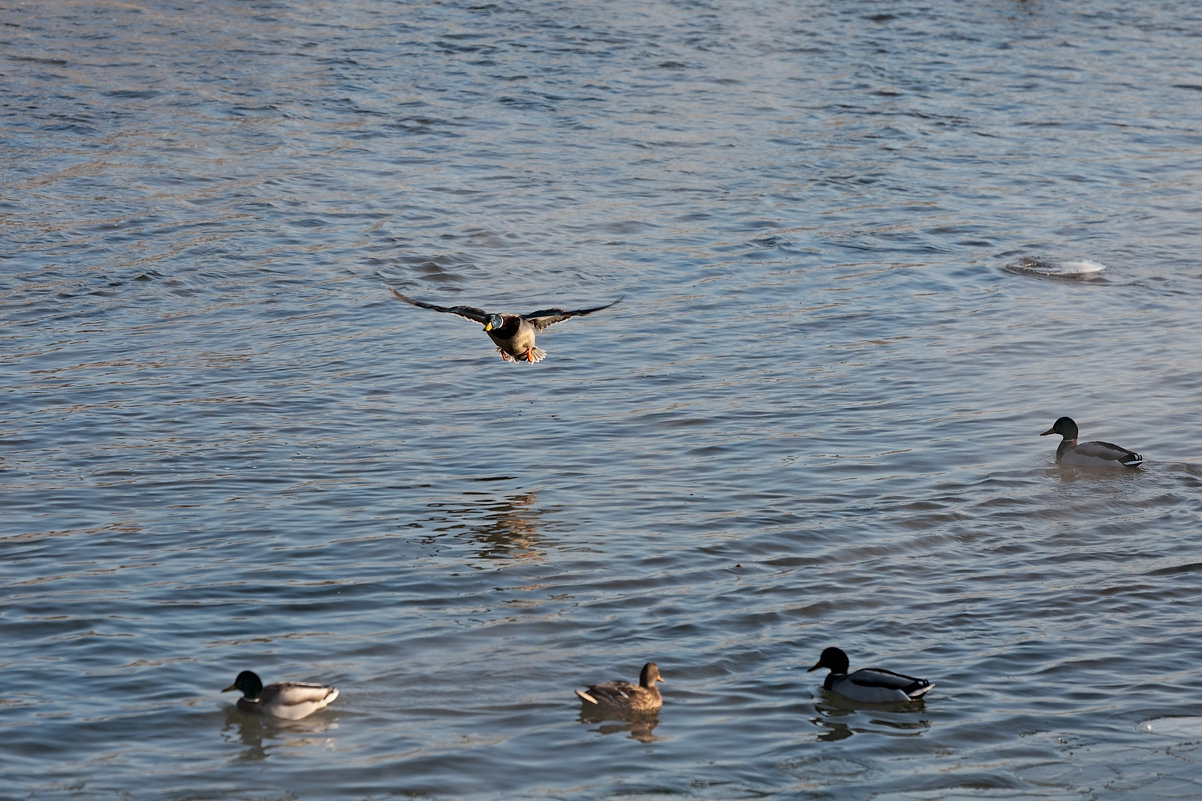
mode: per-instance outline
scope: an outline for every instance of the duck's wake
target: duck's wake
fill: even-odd
[[[1099,277],[1099,274],[1107,268],[1103,264],[1089,260],[1061,260],[1027,256],[1021,258],[1018,262],[1007,264],[1004,269],[1012,273],[1067,279],[1086,279]]]

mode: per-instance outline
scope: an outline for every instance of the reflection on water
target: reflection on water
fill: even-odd
[[[465,535],[475,544],[478,556],[483,559],[516,559],[542,561],[546,555],[543,547],[542,524],[541,517],[548,512],[535,506],[537,494],[533,492],[498,498],[486,493],[468,492],[459,500],[428,503],[428,508],[438,512],[427,521],[434,524],[435,535],[425,539],[432,544],[447,533],[457,537]]]
[[[825,730],[818,735],[817,739],[823,741],[836,741],[846,739],[851,737],[853,732],[850,726],[843,722],[830,720],[822,718],[812,718],[811,722],[817,726]]]
[[[577,721],[586,724],[597,724],[593,730],[601,734],[628,733],[630,737],[644,743],[648,743],[660,739],[654,736],[653,731],[659,724],[659,712],[624,715],[615,710],[598,708],[591,706],[582,706]]]
[[[334,742],[333,738],[318,736],[338,728],[337,723],[326,716],[318,715],[295,721],[284,720],[246,713],[232,706],[225,709],[225,718],[222,730],[222,740],[242,746],[242,750],[230,758],[230,762],[248,762],[264,760],[274,752],[317,748],[322,747],[333,748]]]
[[[896,710],[896,714],[887,715],[885,705],[845,702],[837,697],[834,703],[819,702],[814,705],[817,716],[810,718],[811,723],[823,730],[816,738],[822,741],[836,741],[849,738],[854,734],[880,734],[898,736],[918,736],[931,727],[931,721],[915,716],[925,708],[922,699],[905,704],[887,705]],[[872,716],[865,716],[864,709],[871,711]]]

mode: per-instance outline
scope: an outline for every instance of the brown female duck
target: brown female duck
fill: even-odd
[[[588,706],[623,713],[642,713],[653,712],[662,708],[662,697],[655,683],[663,683],[657,664],[648,661],[642,669],[638,686],[622,679],[592,686],[585,690],[575,690],[576,695]]]
[[[407,297],[393,288],[392,293],[399,299],[412,305],[440,312],[454,314],[482,324],[504,360],[525,361],[533,363],[541,361],[547,355],[544,350],[535,346],[535,335],[551,325],[574,317],[586,315],[609,308],[620,301],[621,297],[607,305],[570,311],[557,308],[538,310],[525,315],[490,313],[476,307],[464,306],[443,307]]]

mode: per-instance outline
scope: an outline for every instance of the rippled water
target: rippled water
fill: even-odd
[[[0,107],[0,494],[5,602],[0,613],[0,796],[15,798],[1196,798],[1202,791],[1197,608],[1202,596],[1202,473],[1194,451],[1202,408],[1198,252],[1202,228],[1202,14],[1174,2],[845,2],[418,4],[217,2],[203,4],[54,2],[0,7],[5,101]],[[505,365],[475,323],[397,303],[388,286],[424,300],[512,311],[622,303],[545,331],[543,364]],[[939,685],[917,709],[858,707],[830,698],[807,668],[830,645]],[[333,707],[296,724],[246,717],[218,692],[244,667],[274,679],[325,680],[343,691]],[[665,706],[656,721],[636,725],[583,718],[572,689],[636,673],[651,658],[663,669]],[[1144,470],[1116,475],[1057,469],[1045,430],[1058,415],[1147,456]]]

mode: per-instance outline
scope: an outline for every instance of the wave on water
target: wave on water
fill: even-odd
[[[1202,717],[1194,716],[1169,716],[1142,721],[1136,727],[1138,731],[1174,739],[1182,743],[1197,744],[1202,738]]]
[[[1100,273],[1106,269],[1106,265],[1086,259],[1072,260],[1064,260],[1039,257],[1024,256],[1016,263],[1007,264],[1004,269],[1013,273],[1065,279],[1086,279],[1101,278]]]

